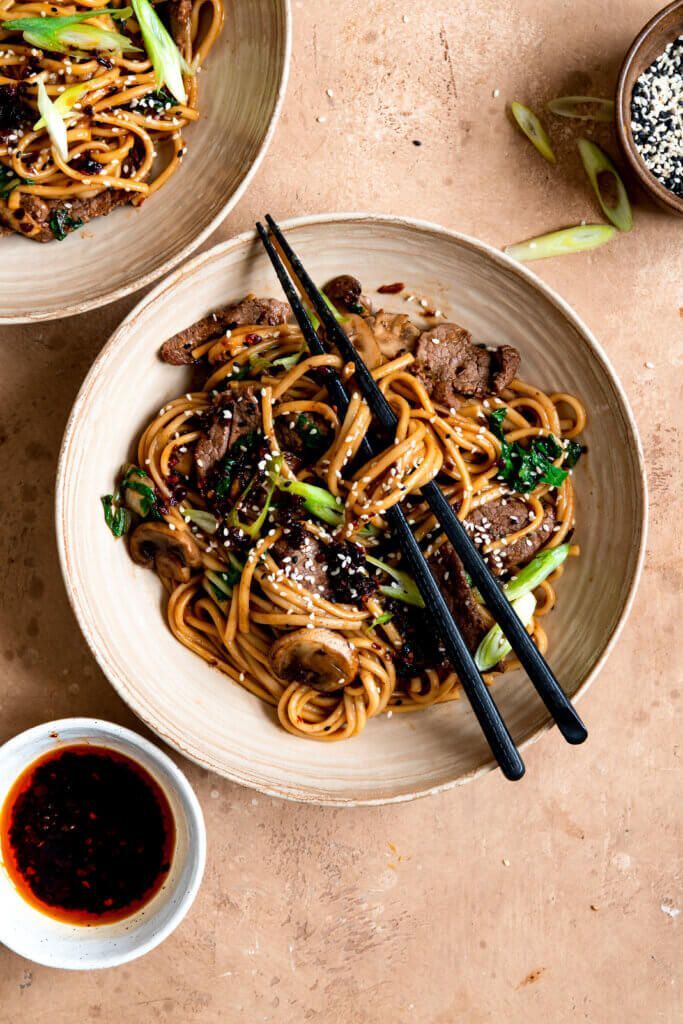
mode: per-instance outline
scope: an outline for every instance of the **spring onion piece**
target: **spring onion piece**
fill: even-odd
[[[241,576],[242,570],[231,566],[227,571],[220,572],[211,570],[205,572],[203,579],[203,584],[208,593],[219,603],[223,603],[232,596],[234,586],[238,583]]]
[[[535,113],[529,108],[518,102],[512,102],[511,107],[511,112],[518,125],[540,154],[550,163],[556,163],[556,158],[548,134]]]
[[[540,236],[506,247],[505,253],[518,261],[525,262],[591,250],[599,247],[610,241],[616,230],[611,225],[597,224],[584,224],[564,229]]]
[[[577,144],[584,168],[605,216],[621,231],[626,232],[631,231],[633,224],[633,217],[630,202],[622,179],[608,155],[598,146],[588,139],[580,138]],[[616,203],[608,203],[603,193],[604,182],[600,179],[605,175],[611,176],[616,190]]]
[[[343,521],[342,500],[324,488],[297,480],[284,477],[280,471],[282,460],[281,456],[270,460],[268,468],[268,475],[275,486],[279,491],[292,493],[302,498],[305,508],[313,515],[332,526],[338,526]]]
[[[49,97],[42,79],[37,79],[37,94],[38,108],[46,125],[49,137],[63,161],[68,163],[68,146],[66,126],[62,117]]]
[[[517,576],[505,585],[503,589],[508,599],[513,602],[525,596],[534,590],[564,562],[568,556],[570,544],[562,544],[557,547],[544,550],[538,554],[519,572]]]
[[[244,502],[252,488],[256,478],[252,478],[226,519],[226,525],[242,531],[254,540],[259,538],[270,508],[274,492],[277,484],[271,479],[269,483],[264,504],[257,518],[251,523],[240,520],[238,510]]]
[[[9,19],[1,23],[4,30],[22,32],[26,43],[47,51],[69,53],[80,58],[89,54],[78,51],[71,51],[73,46],[79,47],[83,50],[124,51],[139,51],[127,36],[85,22],[106,14],[116,19],[125,20],[133,13],[131,7],[119,8],[104,8],[65,16]]]
[[[410,575],[369,555],[365,557],[369,563],[380,569],[392,577],[396,583],[388,586],[380,586],[379,591],[384,595],[420,608],[425,608],[424,602],[416,583]]]
[[[131,0],[134,13],[139,25],[147,53],[155,69],[155,81],[157,91],[165,86],[177,101],[184,104],[188,101],[183,79],[183,72],[190,74],[191,70],[154,8],[148,0]]]
[[[81,82],[67,88],[52,101],[54,107],[61,117],[66,120],[77,102],[91,87],[91,82]],[[34,132],[46,127],[45,117],[41,117],[33,126]]]
[[[219,525],[219,521],[214,515],[204,510],[182,507],[180,511],[184,518],[189,520],[196,525],[206,533],[211,535],[217,532]]]
[[[614,100],[588,96],[565,96],[549,101],[546,106],[547,110],[556,115],[579,120],[588,120],[607,123],[613,121],[615,108]],[[583,112],[582,107],[595,107],[594,112]]]
[[[328,297],[324,292],[321,292],[323,300],[334,316],[337,323],[343,323],[346,318],[342,316]],[[320,321],[313,310],[307,310],[308,316],[315,331],[317,331],[320,325]]]
[[[393,619],[393,613],[389,612],[385,612],[376,617],[370,624],[370,627],[374,629],[378,626],[384,625]]]
[[[487,671],[493,668],[510,653],[512,649],[500,626],[495,624],[484,637],[475,654],[475,663],[480,671]],[[525,627],[529,626],[532,620],[536,605],[536,600],[532,592],[512,602],[512,606]]]

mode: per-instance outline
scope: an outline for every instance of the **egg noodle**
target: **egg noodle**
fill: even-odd
[[[464,399],[456,410],[434,405],[420,380],[409,371],[414,357],[406,352],[372,371],[399,421],[395,442],[365,465],[357,466],[353,459],[372,422],[368,407],[353,387],[352,370],[337,354],[307,356],[283,373],[266,368],[243,370],[306,350],[298,326],[241,326],[193,351],[194,360],[207,360],[211,373],[203,389],[170,401],[146,428],[138,444],[138,464],[151,478],[166,507],[162,519],[179,534],[189,533],[201,549],[201,565],[186,583],[164,580],[168,593],[168,622],[178,641],[275,709],[280,722],[290,733],[320,740],[342,740],[360,733],[368,719],[385,712],[409,712],[460,698],[458,676],[446,667],[430,667],[410,677],[397,675],[394,656],[405,640],[376,592],[362,605],[334,603],[287,575],[272,552],[282,534],[282,525],[268,524],[249,550],[231,596],[218,600],[205,575],[231,565],[229,542],[223,542],[221,530],[212,538],[186,519],[182,502],[172,507],[168,478],[177,472],[189,473],[193,447],[201,436],[202,418],[212,407],[212,393],[232,377],[241,377],[229,386],[236,392],[257,385],[265,440],[273,458],[280,452],[275,426],[279,418],[313,414],[328,425],[334,439],[314,465],[297,471],[297,479],[317,482],[342,500],[343,522],[335,529],[309,516],[302,525],[323,542],[351,538],[369,551],[385,527],[382,515],[400,500],[427,556],[446,542],[418,489],[436,476],[461,520],[482,505],[511,492],[498,478],[501,439],[490,428],[490,412],[506,407],[505,440],[512,443],[550,434],[563,441],[581,433],[587,417],[579,400],[568,393],[549,393],[515,378],[501,395],[482,400]],[[318,626],[342,634],[357,652],[359,668],[356,680],[337,693],[322,693],[298,681],[286,682],[275,676],[268,657],[275,641],[287,631]],[[575,499],[570,473],[556,490],[543,485],[522,496],[529,513],[516,532],[483,545],[482,553],[488,555],[536,531],[544,519],[544,503],[554,505],[555,526],[545,547],[555,548],[568,538],[575,524]],[[555,582],[564,570],[562,566],[536,589],[537,605],[529,630],[542,653],[548,646],[542,621],[555,604]],[[324,367],[334,367],[349,384],[350,406],[341,422],[323,387]],[[185,501],[195,509],[206,508],[202,495],[190,487]],[[496,671],[516,668],[515,658],[509,656]],[[282,473],[293,479],[295,473],[283,458]]]
[[[155,72],[143,48],[141,53],[101,52],[83,60],[65,54],[44,52],[26,43],[21,32],[11,30],[11,19],[62,16],[92,11],[92,24],[111,31],[122,25],[133,42],[142,46],[137,24],[132,16],[124,24],[106,15],[97,16],[98,9],[124,6],[121,0],[76,0],[72,3],[19,2],[0,0],[0,86],[20,87],[21,102],[36,110],[35,123],[40,116],[37,110],[37,83],[40,78],[53,102],[69,87],[88,82],[89,88],[81,94],[67,118],[69,158],[66,162],[51,141],[46,128],[25,127],[9,142],[0,142],[0,163],[21,181],[1,200],[10,214],[19,210],[24,195],[61,200],[88,198],[107,190],[125,190],[135,206],[163,186],[179,167],[185,150],[184,127],[198,119],[198,75],[184,75],[187,103],[179,104],[166,92],[156,92]],[[222,0],[196,0],[192,3],[188,31],[180,52],[191,67],[200,68],[221,30],[224,16]],[[81,163],[85,156],[103,168],[94,173]],[[30,238],[39,228],[28,225],[21,229]]]

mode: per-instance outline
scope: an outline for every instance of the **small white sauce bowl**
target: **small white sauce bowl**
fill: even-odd
[[[172,933],[190,909],[203,877],[206,853],[206,832],[200,805],[186,778],[166,754],[142,737],[115,724],[88,718],[72,718],[45,723],[20,734],[0,747],[0,804],[2,808],[13,784],[29,765],[51,750],[87,743],[121,752],[140,764],[156,781],[166,795],[175,820],[176,838],[170,871],[162,887],[150,901],[129,917],[113,923],[85,926],[61,922],[32,907],[20,894],[10,877],[0,855],[0,942],[20,955],[40,964],[61,969],[88,970],[117,966],[142,956],[158,945]]]

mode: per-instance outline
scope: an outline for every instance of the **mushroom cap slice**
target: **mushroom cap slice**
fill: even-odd
[[[153,564],[161,576],[186,583],[190,577],[190,568],[196,568],[202,565],[201,552],[192,535],[187,531],[172,530],[165,522],[150,521],[141,523],[131,535],[130,544],[131,557],[138,564],[151,568]]]
[[[369,369],[374,369],[384,361],[379,345],[368,322],[362,317],[356,314],[349,314],[341,326]]]
[[[325,628],[303,629],[284,634],[273,646],[269,655],[270,664],[276,675],[288,682],[296,681],[325,693],[337,691],[348,685],[356,678],[359,668],[358,654],[350,642],[340,634]]]

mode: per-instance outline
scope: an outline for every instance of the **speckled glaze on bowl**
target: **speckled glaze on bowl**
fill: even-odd
[[[58,470],[56,516],[59,551],[69,596],[88,644],[118,692],[151,728],[191,759],[235,781],[278,796],[324,804],[345,805],[404,800],[468,781],[492,767],[491,755],[465,700],[420,713],[372,720],[358,739],[326,745],[293,737],[279,727],[273,711],[178,644],[166,626],[158,578],[132,563],[124,543],[115,543],[103,523],[99,497],[111,488],[114,476],[149,417],[185,387],[186,371],[160,363],[157,350],[164,339],[208,312],[250,290],[262,295],[281,295],[274,274],[256,238],[249,233],[200,255],[145,297],[102,350],[80,392],[67,427]],[[598,672],[629,610],[641,568],[646,531],[646,494],[641,446],[626,397],[602,349],[568,306],[528,270],[483,243],[423,222],[377,216],[337,214],[301,219],[286,225],[288,236],[314,277],[321,282],[342,271],[356,274],[373,300],[395,310],[401,300],[376,294],[377,286],[401,279],[416,293],[435,299],[445,312],[473,331],[476,340],[517,345],[523,355],[523,376],[549,389],[571,389],[584,399],[591,419],[585,438],[591,453],[577,466],[578,524],[576,539],[584,554],[567,569],[549,626],[551,666],[572,698],[581,695]],[[548,714],[525,677],[513,672],[495,684],[495,697],[516,741],[524,746],[549,727]]]
[[[222,221],[244,193],[261,162],[273,134],[285,93],[291,49],[291,17],[289,0],[226,0],[224,28],[202,69],[200,88],[200,120],[186,128],[187,153],[182,165],[161,190],[138,208],[126,206],[91,222],[61,242],[39,244],[12,234],[0,238],[0,323],[36,321],[73,315],[112,302],[151,283],[190,255]]]

